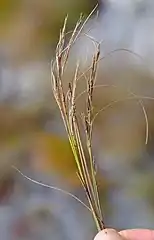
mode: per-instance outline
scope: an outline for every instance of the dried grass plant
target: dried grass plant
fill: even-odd
[[[72,47],[80,35],[81,35],[85,25],[94,12],[97,8],[97,5],[85,20],[82,15],[81,15],[74,28],[69,39],[67,38],[68,34],[66,28],[68,17],[66,17],[62,28],[60,32],[59,41],[56,48],[55,57],[51,64],[51,81],[53,94],[60,111],[74,157],[77,168],[77,174],[85,191],[90,207],[88,207],[92,214],[98,231],[106,228],[103,220],[99,197],[98,187],[96,177],[97,172],[96,169],[96,165],[93,154],[92,145],[93,124],[95,119],[101,112],[114,105],[123,101],[133,100],[137,101],[142,110],[145,120],[145,144],[148,144],[148,131],[149,131],[147,114],[144,106],[142,100],[147,99],[153,100],[153,97],[138,96],[131,91],[127,91],[128,95],[125,99],[117,99],[95,113],[93,105],[93,97],[94,89],[100,87],[106,87],[106,85],[96,85],[98,64],[100,60],[105,59],[100,57],[100,44],[91,38],[95,46],[96,50],[91,60],[91,65],[84,73],[80,73],[80,68],[79,63],[77,63],[74,76],[68,84],[68,89],[64,89],[64,76],[70,53]],[[78,112],[76,101],[82,94],[86,94],[85,103],[85,110],[80,116]],[[77,95],[76,92],[78,81],[83,75],[85,78],[87,87],[85,91]],[[139,58],[142,58],[128,49],[117,49],[109,53],[108,56],[119,51],[124,51]],[[112,87],[116,88],[116,86],[108,86]],[[82,119],[82,127],[80,123]],[[83,132],[85,141],[83,140]],[[86,150],[85,147],[85,143],[86,141]]]
[[[79,64],[77,64],[73,79],[69,82],[67,91],[64,90],[63,82],[63,78],[68,60],[71,48],[75,42],[82,31],[86,23],[95,10],[95,8],[84,22],[82,15],[76,24],[76,25],[67,44],[66,43],[66,32],[67,16],[65,19],[63,27],[60,33],[59,41],[57,45],[56,51],[56,55],[55,59],[52,63],[51,70],[51,74],[52,88],[54,96],[60,110],[61,115],[66,129],[69,141],[76,163],[77,167],[77,174],[85,191],[93,217],[97,227],[98,231],[105,228],[104,222],[103,222],[101,209],[100,204],[97,184],[96,177],[96,170],[95,163],[93,155],[92,146],[93,118],[93,92],[96,79],[98,63],[100,55],[100,43],[97,44],[97,49],[92,59],[91,66],[89,70],[88,76],[86,79],[87,83],[86,98],[86,111],[82,115],[82,121],[84,129],[86,144],[87,149],[85,150],[83,141],[82,136],[83,129],[81,129],[79,115],[77,114],[76,99],[76,91],[78,79],[80,78],[79,73]],[[86,151],[88,154],[87,156]]]
[[[154,100],[154,97],[143,96],[139,96],[128,90],[128,96],[124,99],[117,99],[95,113],[93,105],[93,94],[95,88],[107,86],[108,85],[96,85],[97,71],[99,61],[103,59],[100,56],[100,44],[92,39],[91,40],[95,43],[96,50],[91,60],[91,65],[84,73],[80,73],[80,64],[77,63],[73,78],[69,81],[67,90],[64,87],[64,77],[71,49],[83,30],[85,25],[97,8],[97,5],[86,19],[81,15],[75,26],[74,30],[69,33],[72,36],[68,39],[68,33],[66,30],[68,17],[65,18],[63,26],[60,32],[59,40],[56,49],[55,58],[51,63],[51,81],[53,94],[60,111],[74,157],[77,168],[77,175],[85,191],[89,205],[88,206],[75,196],[68,192],[36,181],[26,176],[15,167],[16,170],[26,178],[34,183],[56,190],[60,191],[65,194],[69,195],[78,201],[83,205],[91,212],[98,231],[105,229],[105,226],[102,214],[100,203],[98,188],[96,177],[97,171],[96,164],[94,159],[92,145],[93,127],[94,121],[98,114],[115,104],[116,104],[122,101],[134,100],[138,102],[143,112],[145,119],[145,124],[146,128],[145,135],[145,142],[147,145],[148,139],[148,117],[142,101],[143,99]],[[86,109],[81,115],[78,113],[76,101],[82,94],[86,94],[85,103]],[[87,89],[77,96],[76,92],[78,81],[83,76],[85,77]],[[135,54],[126,49],[120,49],[112,52],[123,51],[133,54]],[[114,88],[117,86],[109,86]]]

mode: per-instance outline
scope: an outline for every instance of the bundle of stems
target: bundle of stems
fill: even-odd
[[[89,204],[90,209],[91,211],[98,230],[99,231],[105,228],[104,223],[102,219],[102,214],[100,204],[98,189],[96,178],[96,164],[94,160],[92,148],[93,117],[93,92],[96,79],[98,63],[100,56],[100,43],[96,44],[96,51],[93,55],[91,65],[88,72],[88,76],[86,78],[87,89],[86,90],[86,98],[85,103],[86,109],[84,113],[82,113],[82,121],[84,129],[83,132],[81,128],[78,113],[77,115],[76,96],[76,91],[78,79],[81,78],[81,74],[79,72],[79,64],[77,64],[74,74],[73,79],[69,82],[67,91],[64,90],[64,75],[70,52],[71,48],[81,33],[86,23],[96,9],[96,7],[84,21],[82,14],[76,24],[74,29],[71,33],[70,38],[66,40],[66,31],[67,17],[66,17],[62,28],[60,32],[59,40],[56,49],[55,58],[51,65],[51,79],[53,94],[56,101],[58,105],[65,127],[77,167],[77,174],[85,191]],[[85,138],[85,142],[83,140],[82,136],[81,136],[84,131]],[[86,141],[86,150],[85,147],[85,143]]]

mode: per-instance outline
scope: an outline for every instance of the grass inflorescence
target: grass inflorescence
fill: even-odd
[[[103,222],[101,209],[100,204],[97,184],[96,177],[96,164],[93,155],[92,147],[93,117],[93,92],[96,80],[97,71],[98,63],[100,56],[100,43],[96,44],[96,51],[92,57],[91,66],[89,70],[89,73],[86,79],[87,84],[86,95],[86,102],[85,100],[86,109],[84,113],[82,113],[82,121],[84,129],[84,133],[86,142],[86,149],[85,149],[83,140],[82,136],[82,131],[79,117],[77,113],[76,98],[77,81],[79,77],[79,64],[78,62],[75,70],[73,79],[69,82],[67,92],[64,88],[64,75],[70,52],[71,48],[84,28],[84,26],[92,14],[96,10],[94,9],[87,19],[83,21],[83,16],[81,15],[73,31],[72,32],[69,40],[66,40],[66,32],[67,16],[65,19],[63,27],[61,31],[55,54],[55,59],[52,63],[51,70],[51,74],[52,88],[54,96],[59,108],[66,130],[71,148],[76,162],[77,168],[77,174],[84,189],[87,197],[92,214],[98,230],[105,228],[104,222]]]

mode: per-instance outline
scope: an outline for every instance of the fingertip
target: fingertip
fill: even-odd
[[[114,229],[105,229],[103,230],[98,233],[94,239],[95,240],[124,240],[124,238]]]

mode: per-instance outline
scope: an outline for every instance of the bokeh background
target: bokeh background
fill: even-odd
[[[86,17],[96,4],[96,0],[10,0],[0,0],[0,231],[2,240],[47,240],[51,239],[60,240],[79,240],[92,239],[96,231],[91,215],[83,206],[72,198],[58,191],[37,185],[21,176],[12,166],[16,166],[23,173],[33,179],[68,191],[76,195],[82,200],[86,202],[85,195],[76,175],[76,168],[60,116],[52,95],[50,76],[50,61],[54,56],[54,52],[59,34],[59,30],[67,13],[69,17],[68,24],[68,30],[72,29],[82,11]],[[140,104],[136,100],[120,102],[107,109],[98,116],[95,123],[93,147],[97,166],[101,202],[106,225],[119,229],[141,227],[154,228],[154,152],[153,148],[154,140],[154,100],[143,99],[143,103],[147,112],[149,123],[149,135],[148,144],[145,145],[146,126],[143,111]],[[101,47],[102,57],[106,56],[99,64],[97,83],[108,86],[95,89],[94,104],[98,110],[115,100],[126,99],[131,92],[143,96],[154,97],[154,35],[153,31],[154,21],[154,0],[99,0],[98,14],[94,14],[83,30],[90,36],[82,35],[73,48],[71,54],[71,60],[68,64],[65,82],[71,79],[76,60],[80,60],[80,66],[83,71],[87,68],[94,50],[94,45],[90,39],[102,42]],[[79,83],[79,93],[84,90],[85,78]],[[82,97],[78,103],[80,112],[82,105]],[[123,50],[127,49],[136,53],[136,55]],[[113,53],[109,53],[117,49],[122,49]]]

